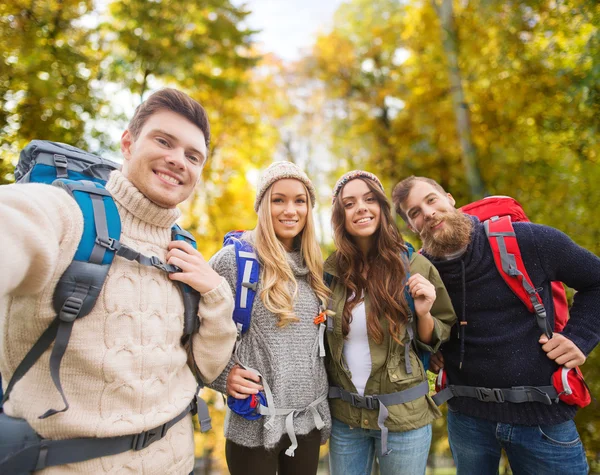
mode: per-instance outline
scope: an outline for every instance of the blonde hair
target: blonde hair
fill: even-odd
[[[297,296],[297,282],[286,257],[286,250],[275,234],[271,214],[271,196],[273,185],[271,185],[262,198],[258,210],[258,221],[255,229],[244,234],[244,238],[254,246],[261,265],[260,277],[263,289],[260,293],[260,297],[266,309],[273,313],[278,319],[277,325],[282,328],[290,323],[299,321],[294,311],[294,302]],[[307,197],[307,219],[303,229],[296,239],[300,238],[300,250],[309,272],[307,279],[310,286],[325,309],[329,291],[323,280],[323,261],[321,251],[316,236],[312,208],[311,197],[303,183]]]

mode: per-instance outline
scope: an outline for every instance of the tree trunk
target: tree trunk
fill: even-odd
[[[436,0],[430,0],[438,16],[441,29],[443,47],[446,59],[451,89],[453,106],[456,118],[456,126],[462,153],[462,159],[470,192],[471,199],[478,199],[484,196],[485,189],[477,163],[477,153],[473,143],[469,107],[466,101],[462,85],[461,73],[458,62],[458,40],[453,11],[453,0],[441,0],[441,4]]]

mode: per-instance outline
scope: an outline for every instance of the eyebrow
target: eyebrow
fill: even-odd
[[[407,216],[412,213],[413,210],[419,209],[420,206],[418,205],[407,210],[406,213]],[[437,196],[435,192],[432,192],[430,193],[424,197],[422,201],[425,201],[431,197],[432,195]]]
[[[272,196],[278,195],[281,196],[288,196],[284,193],[276,192],[271,194],[273,195]],[[296,197],[306,197],[306,193],[299,193],[301,194],[297,194]]]
[[[162,129],[154,129],[152,130],[151,130],[150,134],[161,134],[166,136],[172,140],[178,143],[180,143],[180,141],[177,137]],[[189,147],[188,150],[201,156],[204,161],[206,158],[204,154],[195,148],[193,147]]]
[[[349,199],[353,199],[356,197],[353,195],[349,195],[351,196],[342,197],[342,201],[344,201]],[[364,197],[371,194],[375,194],[374,193],[373,191],[369,191],[361,195]]]

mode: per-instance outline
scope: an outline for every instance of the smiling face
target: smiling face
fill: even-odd
[[[451,194],[443,194],[431,184],[423,181],[418,180],[413,185],[408,196],[404,202],[399,205],[407,216],[409,226],[412,230],[420,235],[424,232],[432,236],[448,227],[447,218],[450,215],[457,212],[454,206],[455,201]]]
[[[420,235],[423,242],[423,248],[425,252],[435,257],[446,257],[466,249],[470,240],[473,227],[472,220],[466,215],[455,208],[455,200],[450,194],[444,193],[429,183],[418,180],[412,187],[406,200],[400,204],[400,208],[407,216],[409,227]]]
[[[381,207],[374,193],[362,179],[355,179],[348,182],[341,191],[341,201],[345,214],[344,226],[347,233],[354,238],[357,242],[361,241],[369,245],[372,241],[374,235],[379,228],[381,219]]]
[[[292,250],[294,239],[301,233],[305,226],[307,218],[308,208],[308,198],[306,188],[299,180],[293,179],[282,179],[277,181],[272,185],[270,202],[271,216],[273,226],[276,236],[286,249]]]
[[[207,156],[207,149],[204,134],[200,128],[179,114],[168,110],[161,110],[149,116],[136,139],[128,129],[124,132],[121,141],[121,149],[125,159],[122,169],[123,175],[127,178],[152,202],[164,208],[174,208],[190,196],[199,178]]]

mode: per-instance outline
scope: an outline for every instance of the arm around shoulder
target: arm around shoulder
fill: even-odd
[[[14,294],[19,295],[33,294],[42,290],[48,283],[57,271],[62,259],[66,267],[74,255],[83,231],[83,218],[77,203],[63,189],[43,184],[17,184],[0,187],[0,221],[2,225],[0,232],[0,260],[2,268],[0,275],[0,295]]]

